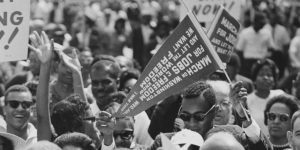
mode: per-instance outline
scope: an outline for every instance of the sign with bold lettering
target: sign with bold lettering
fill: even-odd
[[[202,78],[205,78],[210,74],[214,72],[218,69],[224,69],[222,62],[202,28],[193,15],[188,14],[159,49],[157,53],[152,58],[139,79],[123,103],[115,116],[133,116],[145,110],[155,104],[159,101],[179,92],[192,83]]]
[[[29,31],[30,4],[30,0],[0,0],[0,41],[0,62],[9,61],[13,61],[25,59],[27,58],[28,49]]]
[[[237,36],[240,26],[239,22],[234,18],[222,7],[221,7],[214,19],[208,31],[207,35],[209,38],[219,56],[224,63],[229,62],[232,53],[234,49],[234,47],[237,41]]]
[[[220,5],[223,5],[226,10],[236,19],[240,19],[240,17],[242,9],[242,0],[184,0],[186,5],[190,11],[191,9],[195,15],[196,15],[199,22],[211,22],[213,19],[215,15],[220,8]],[[187,11],[184,5],[185,4],[181,4],[180,15],[182,19],[187,13]]]

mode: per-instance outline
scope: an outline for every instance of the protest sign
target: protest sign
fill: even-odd
[[[224,8],[222,6],[216,15],[208,31],[207,35],[214,47],[220,58],[224,63],[229,62],[232,53],[234,49],[234,47],[237,41],[237,36],[240,26],[239,22],[228,13]]]
[[[199,22],[211,22],[216,14],[220,7],[220,5],[223,5],[226,10],[236,19],[240,19],[240,17],[242,9],[242,0],[185,0],[186,5],[190,11],[191,10],[196,15]],[[180,11],[180,15],[182,19],[187,13],[187,11],[183,4],[181,4]]]
[[[155,104],[159,101],[164,99],[183,90],[187,86],[202,78],[204,78],[218,69],[224,69],[221,61],[202,28],[194,16],[189,13],[167,39],[152,58],[144,70],[141,76],[127,97],[122,104],[115,116],[133,116],[145,110]]]
[[[26,59],[28,51],[29,29],[30,6],[30,0],[0,0],[0,10],[1,8],[0,17],[0,62],[8,61],[12,61]]]

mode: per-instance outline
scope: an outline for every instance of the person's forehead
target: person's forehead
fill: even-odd
[[[104,65],[100,65],[96,64],[92,66],[91,73],[91,77],[108,76],[112,74],[115,74],[117,77],[118,73],[118,70],[115,70],[113,66],[111,65],[113,64]]]
[[[281,113],[285,113],[289,114],[290,112],[290,110],[288,106],[282,103],[275,103],[271,106],[270,111],[270,112]]]
[[[266,73],[267,71],[267,73],[271,72],[272,74],[272,70],[270,66],[266,65],[262,66],[262,67],[259,71],[259,73]]]
[[[182,111],[191,112],[189,113],[200,112],[206,112],[209,108],[208,109],[208,104],[204,97],[202,96],[204,95],[199,95],[201,96],[190,98],[183,98],[182,103]]]
[[[115,130],[118,131],[129,130],[133,130],[134,122],[133,124],[132,120],[128,119],[119,119],[121,120],[117,120],[116,123]]]
[[[216,92],[216,98],[217,102],[229,101],[229,97],[228,99],[229,95],[221,92]]]
[[[83,150],[79,147],[78,147],[71,145],[67,145],[65,146],[64,146],[62,150]]]
[[[14,91],[15,92],[9,92],[6,98],[6,100],[10,101],[10,100],[25,101],[32,101],[32,96],[30,92],[24,92],[26,91],[22,92],[18,92]]]

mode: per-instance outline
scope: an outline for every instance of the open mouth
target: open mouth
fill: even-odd
[[[25,115],[19,114],[13,116],[16,118],[21,119],[22,119],[26,116]]]

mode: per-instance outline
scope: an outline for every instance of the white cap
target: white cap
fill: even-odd
[[[184,129],[179,132],[178,132],[171,138],[171,142],[177,145],[186,144],[179,149],[182,150],[186,150],[188,149],[190,145],[194,145],[199,146],[199,148],[203,145],[204,141],[202,137],[199,133],[186,129]]]

